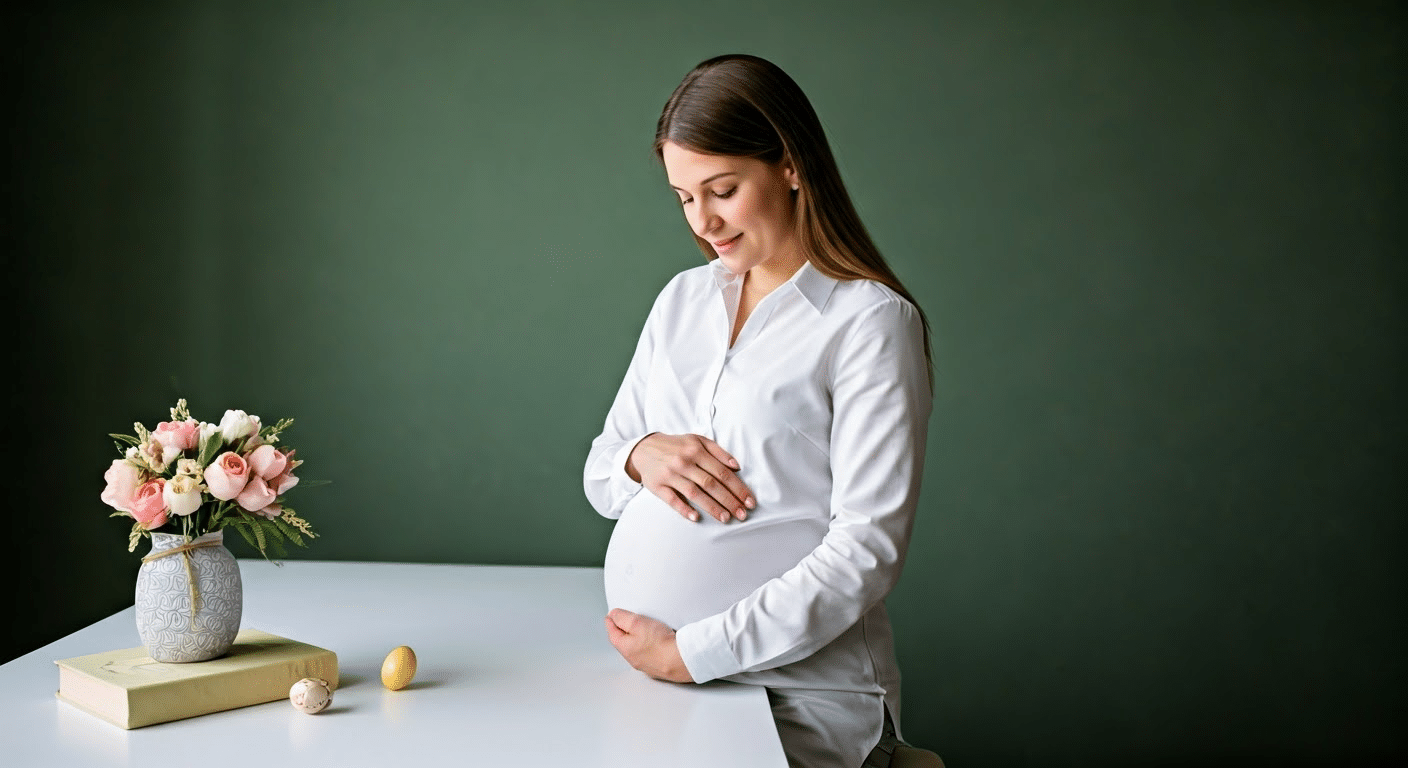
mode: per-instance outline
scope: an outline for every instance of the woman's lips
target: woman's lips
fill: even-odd
[[[718,253],[722,254],[727,252],[732,249],[737,242],[742,237],[742,233],[739,234],[727,240],[713,243],[713,245]]]

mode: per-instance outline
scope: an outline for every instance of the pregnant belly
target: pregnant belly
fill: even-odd
[[[825,523],[815,518],[770,516],[761,508],[746,521],[723,524],[705,515],[699,522],[689,522],[652,494],[643,490],[627,505],[615,527],[605,557],[604,576],[607,604],[660,620],[674,628],[723,611],[765,583],[789,570],[819,545],[826,531]]]

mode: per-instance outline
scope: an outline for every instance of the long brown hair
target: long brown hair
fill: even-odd
[[[763,58],[735,53],[708,59],[690,71],[669,98],[658,120],[654,146],[656,157],[663,163],[662,147],[666,140],[697,153],[755,158],[774,165],[787,162],[796,170],[799,186],[793,201],[799,241],[808,260],[819,271],[837,280],[867,279],[882,283],[910,302],[920,314],[931,389],[933,381],[930,329],[926,315],[887,264],[864,227],[847,192],[819,120],[804,92],[783,70]],[[708,241],[693,235],[702,253],[710,261],[718,256]]]

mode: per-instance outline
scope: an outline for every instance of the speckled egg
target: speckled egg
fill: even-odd
[[[309,714],[317,714],[326,708],[332,701],[333,693],[327,681],[316,678],[304,678],[295,683],[291,688],[289,694],[290,703],[299,711]]]
[[[417,669],[417,659],[413,650],[407,646],[399,646],[391,651],[386,657],[381,668],[381,679],[384,686],[388,689],[394,691],[404,689],[413,679]]]

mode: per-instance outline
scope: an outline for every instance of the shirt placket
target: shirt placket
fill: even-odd
[[[716,441],[714,422],[718,412],[718,399],[720,386],[727,367],[733,358],[750,344],[754,343],[782,299],[778,290],[761,300],[736,340],[731,347],[725,342],[711,361],[702,380],[699,401],[696,407],[696,420],[700,429],[697,433]],[[725,341],[731,333],[735,315],[725,310]]]
[[[715,441],[714,419],[717,414],[717,405],[716,401],[719,385],[726,362],[726,351],[721,351],[709,362],[696,408],[697,433]]]
[[[736,313],[738,284],[721,287],[722,344],[713,345],[713,354],[707,363],[702,377],[695,408],[695,432],[715,441],[714,419],[717,413],[717,396],[720,380],[729,355],[728,339]]]

